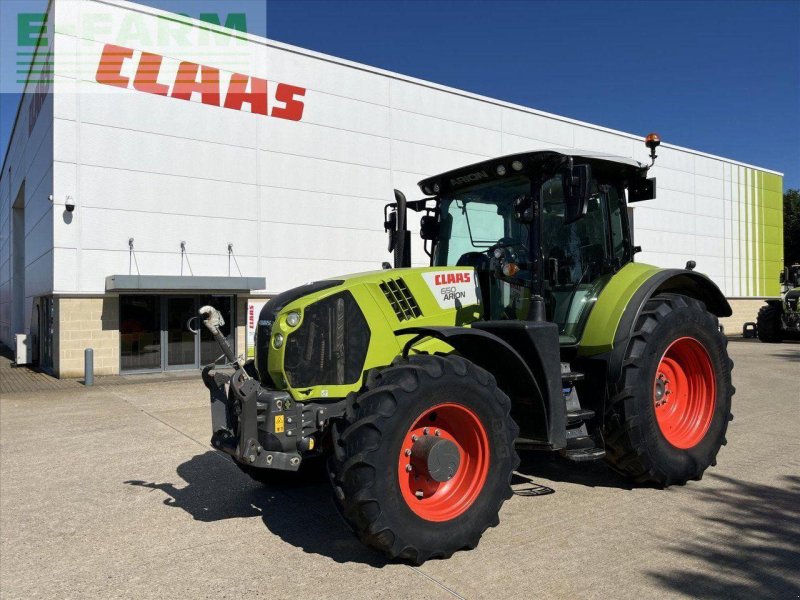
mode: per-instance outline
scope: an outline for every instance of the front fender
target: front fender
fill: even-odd
[[[551,401],[552,390],[543,387],[522,355],[510,344],[493,333],[476,328],[452,326],[409,327],[394,332],[397,336],[411,335],[416,336],[406,343],[404,353],[408,352],[412,347],[418,347],[418,341],[424,337],[430,337],[445,343],[463,357],[486,370],[495,377],[498,387],[511,397],[515,407],[523,404],[531,407],[531,415],[522,422],[517,421],[522,430],[530,430],[535,439],[561,447],[565,442],[553,432],[555,423],[551,423],[547,406]],[[561,390],[556,385],[556,392]]]

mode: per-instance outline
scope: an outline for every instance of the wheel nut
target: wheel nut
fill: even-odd
[[[412,442],[416,442],[418,439],[419,438],[415,435],[412,435],[411,438]]]
[[[424,435],[428,435],[429,433],[429,428],[425,427],[427,428],[424,428],[423,433]]]
[[[407,456],[410,456],[411,454],[411,449],[406,449],[404,454]]]
[[[438,429],[436,429],[434,433],[435,436],[439,436],[441,435],[441,431]]]
[[[406,470],[407,472],[411,472],[413,469],[412,464],[411,466],[410,464],[406,466]]]

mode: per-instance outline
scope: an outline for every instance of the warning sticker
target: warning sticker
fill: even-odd
[[[423,273],[422,275],[441,308],[458,308],[478,303],[477,284],[473,269],[466,270],[455,270]]]
[[[275,415],[274,424],[274,433],[284,433],[284,415]]]

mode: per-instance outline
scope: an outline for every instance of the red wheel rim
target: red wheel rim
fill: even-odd
[[[488,437],[485,429],[477,415],[471,410],[461,405],[450,403],[437,405],[425,411],[412,425],[404,437],[400,449],[398,473],[400,489],[404,500],[413,512],[423,519],[439,522],[451,520],[462,514],[471,506],[482,490],[488,473],[490,454]],[[452,442],[458,450],[459,463],[454,475],[447,481],[436,481],[422,468],[417,468],[419,463],[413,463],[412,450],[427,435]]]
[[[655,377],[653,393],[656,418],[661,432],[669,443],[680,449],[687,449],[696,446],[704,437],[710,426],[715,406],[715,379],[713,367],[707,351],[699,341],[690,337],[683,337],[672,342],[660,360]]]

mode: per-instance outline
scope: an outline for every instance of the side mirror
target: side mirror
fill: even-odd
[[[591,166],[586,164],[572,166],[574,167],[565,171],[562,179],[564,187],[565,209],[564,223],[568,224],[576,221],[583,217],[587,212],[591,189]]]
[[[397,228],[397,215],[396,211],[392,211],[385,215],[384,229],[389,234],[388,245],[388,252],[393,252],[396,238],[395,232]]]
[[[423,240],[435,240],[438,236],[438,220],[436,216],[431,215],[421,216],[420,226],[421,224],[420,235]]]
[[[656,198],[656,178],[636,178],[628,184],[628,202],[630,203],[648,200],[652,200]]]

